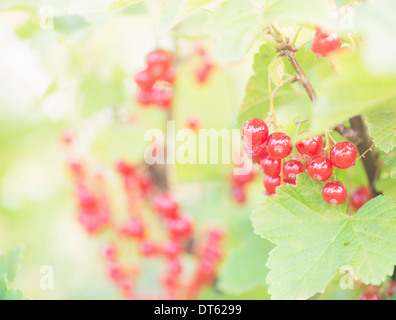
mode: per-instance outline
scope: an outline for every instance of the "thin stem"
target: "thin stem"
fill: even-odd
[[[271,80],[270,73],[268,73],[268,87],[269,101],[270,105],[269,106],[272,119],[272,123],[274,127],[275,131],[279,131],[279,127],[278,126],[276,117],[275,113],[274,102],[274,96],[272,92],[271,85]]]

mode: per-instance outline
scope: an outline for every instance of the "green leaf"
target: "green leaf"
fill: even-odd
[[[358,53],[353,53],[333,60],[337,72],[327,79],[323,79],[317,90],[319,100],[314,109],[312,123],[312,130],[317,133],[322,132],[324,128],[331,128],[345,121],[354,116],[382,107],[383,105],[392,101],[396,98],[396,77],[385,77],[371,73],[365,67]]]
[[[208,34],[216,38],[217,42],[216,50],[219,58],[230,61],[233,61],[238,59],[249,50],[253,43],[257,38],[259,33],[264,30],[265,24],[263,17],[263,9],[256,4],[249,0],[228,0],[210,16],[204,28]]]
[[[396,154],[396,149],[393,149],[390,153],[385,156],[384,160],[387,167],[389,171],[389,174],[391,178],[396,178],[396,157],[395,152]]]
[[[282,58],[278,57],[277,57],[270,63],[269,67],[269,71],[271,79],[274,83],[276,85],[280,85],[282,84],[282,80],[284,76],[285,72],[285,64]]]
[[[165,3],[163,7],[162,12],[160,19],[159,26],[161,31],[168,31],[187,17],[191,14],[195,12],[206,5],[215,1],[213,0],[170,0]]]
[[[252,219],[255,232],[277,245],[270,253],[267,265],[270,269],[267,278],[267,282],[270,286],[269,291],[273,299],[306,299],[324,290],[327,284],[336,274],[338,269],[344,266],[351,266],[354,278],[368,284],[378,285],[393,273],[393,268],[396,263],[396,203],[391,199],[385,196],[379,196],[369,201],[353,216],[346,215],[346,204],[335,207],[329,205],[322,199],[321,190],[323,183],[313,182],[306,173],[298,176],[297,187],[289,185],[277,188],[277,197],[267,197],[262,206],[252,213]]]
[[[13,282],[16,274],[19,262],[21,257],[22,249],[21,247],[16,247],[7,253],[0,256],[0,275],[6,275],[9,282]]]
[[[247,292],[260,285],[265,285],[266,281],[266,277],[269,270],[265,266],[268,256],[269,251],[274,247],[270,242],[254,235],[245,240],[241,245],[232,251],[227,259],[222,266],[219,275],[219,288],[226,293],[237,294],[241,294]]]
[[[23,295],[21,291],[14,289],[8,287],[7,277],[4,275],[0,275],[0,300],[24,300]]]
[[[107,9],[108,11],[121,9],[126,7],[132,4],[143,1],[144,0],[113,0],[109,5]]]
[[[375,145],[383,151],[388,152],[396,147],[396,100],[395,100],[388,104],[366,113],[366,117],[368,124],[370,135],[373,137]]]

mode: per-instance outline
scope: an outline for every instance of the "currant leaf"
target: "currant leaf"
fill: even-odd
[[[7,278],[5,275],[0,275],[0,300],[22,300],[24,299],[23,295],[21,291],[15,289],[9,288]]]
[[[306,299],[319,292],[323,292],[327,284],[336,274],[341,267],[350,266],[355,279],[367,283],[378,285],[393,273],[393,268],[396,263],[396,204],[391,198],[384,196],[379,196],[369,201],[353,216],[346,215],[346,204],[335,207],[329,205],[322,199],[321,190],[323,183],[316,183],[309,179],[308,174],[298,176],[297,187],[289,185],[278,187],[276,197],[267,197],[262,206],[253,212],[251,219],[256,233],[277,245],[271,252],[266,266],[271,269],[267,276],[267,282],[272,299]]]
[[[18,266],[22,251],[22,247],[17,247],[0,256],[0,275],[6,275],[9,282],[13,282],[14,279],[17,271]]]
[[[248,237],[244,242],[231,252],[229,256],[223,264],[219,274],[219,288],[226,293],[237,294],[241,294],[249,291],[261,285],[265,285],[266,281],[266,277],[269,270],[265,266],[268,256],[269,251],[275,246],[270,242],[255,235]]]

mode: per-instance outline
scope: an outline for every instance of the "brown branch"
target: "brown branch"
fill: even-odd
[[[362,141],[362,138],[359,132],[349,127],[344,126],[342,123],[338,125],[333,129],[336,131],[351,142],[357,145],[358,143],[359,145]]]

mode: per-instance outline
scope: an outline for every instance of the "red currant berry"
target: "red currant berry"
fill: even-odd
[[[285,180],[290,181],[296,181],[297,175],[305,171],[304,167],[300,161],[296,160],[290,160],[286,162],[284,166],[283,172]]]
[[[244,142],[250,146],[256,147],[265,144],[267,140],[268,136],[268,128],[266,124],[263,120],[257,118],[253,118],[246,121],[243,127],[242,134],[242,135]]]
[[[352,206],[356,211],[372,198],[371,189],[367,186],[362,186],[353,190],[351,193],[350,199],[350,203]]]
[[[278,177],[281,171],[281,161],[282,160],[273,158],[268,155],[267,155],[260,161],[260,165],[263,170],[264,174],[268,176],[274,177]]]
[[[247,155],[253,159],[251,160],[255,163],[260,163],[261,159],[265,157],[268,153],[267,154],[266,144],[263,144],[259,146],[249,146],[248,144],[244,144],[244,149]]]
[[[293,147],[292,141],[291,141],[290,137],[283,133],[279,132],[276,132],[271,134],[268,138],[267,147],[267,151],[270,156],[277,159],[283,159],[290,155],[292,151]]]
[[[354,163],[357,157],[357,150],[355,146],[351,143],[347,141],[346,141],[335,144],[332,148],[330,154],[330,158],[334,166],[341,169],[345,169],[351,167]]]
[[[169,258],[174,258],[181,254],[183,250],[183,249],[179,242],[171,240],[172,241],[168,241],[164,246],[162,250],[163,254]]]
[[[316,181],[323,182],[329,179],[331,176],[333,172],[333,167],[331,162],[328,158],[320,156],[316,156],[318,157],[313,158],[309,164],[308,167],[308,172],[311,178]]]
[[[389,297],[393,298],[394,296],[396,285],[396,281],[393,281],[390,286],[388,290],[388,293]]]
[[[107,245],[104,251],[105,258],[110,261],[115,261],[117,257],[117,251],[116,247],[112,244],[108,244],[110,245]]]
[[[135,172],[135,168],[134,166],[129,164],[126,162],[121,160],[116,164],[116,168],[119,173],[125,176],[129,176],[133,174]]]
[[[173,100],[173,93],[171,90],[165,89],[154,89],[152,93],[152,99],[153,103],[164,109],[168,109],[171,107]]]
[[[168,229],[174,238],[186,238],[190,236],[192,234],[193,228],[191,221],[183,217],[179,217],[168,222]]]
[[[279,185],[280,187],[280,177],[275,177],[265,176],[264,179],[264,186],[268,194],[274,194],[276,193],[276,189]]]
[[[155,79],[153,79],[151,74],[146,70],[144,70],[135,75],[135,81],[140,88],[144,91],[150,91],[152,88],[155,82]]]
[[[168,69],[172,67],[173,61],[173,55],[169,52],[161,49],[157,49],[148,54],[146,59],[148,70],[150,73],[154,78],[154,79],[158,79],[162,77]]]
[[[242,204],[246,203],[246,195],[244,190],[242,186],[238,185],[236,185],[232,187],[232,196],[235,201],[240,204]]]
[[[138,219],[131,219],[121,230],[121,232],[124,236],[132,238],[140,238],[140,239],[144,237],[144,227],[142,221]]]
[[[154,200],[154,207],[157,212],[163,216],[167,218],[174,218],[178,217],[179,213],[179,206],[177,202],[168,194],[164,193],[160,193],[162,194],[157,195]]]
[[[180,274],[182,271],[182,265],[179,260],[174,259],[169,261],[169,270],[171,274]]]
[[[238,175],[233,175],[232,177],[232,181],[234,185],[242,186],[250,182],[254,179],[255,175],[254,171],[251,171],[246,174]]]
[[[343,203],[346,200],[347,196],[347,191],[345,187],[342,183],[336,181],[333,181],[329,182],[323,187],[322,192],[322,196],[325,201],[329,204],[333,206],[339,205]]]
[[[140,90],[137,95],[137,99],[138,103],[142,105],[143,106],[147,106],[153,103],[153,95],[152,91],[148,91]]]
[[[171,85],[173,85],[175,81],[175,69],[173,68],[169,68],[163,75],[160,80],[164,81],[170,84]]]
[[[118,263],[114,262],[110,262],[107,267],[108,274],[110,278],[114,280],[118,280],[122,278],[124,274],[124,273],[121,267]]]
[[[341,44],[341,42],[337,34],[335,33],[331,33],[329,34],[323,33],[320,29],[316,32],[311,49],[317,56],[322,57],[326,57],[332,52],[340,48]]]
[[[152,256],[158,253],[158,249],[156,245],[150,241],[146,240],[143,240],[139,242],[139,248],[140,252],[143,256],[148,257]]]
[[[379,295],[374,294],[370,294],[366,293],[362,295],[359,299],[360,300],[380,300],[378,296]]]
[[[311,158],[320,154],[322,150],[323,146],[323,140],[321,136],[314,136],[309,138],[301,140],[298,142],[296,144],[297,151],[302,155],[305,155]]]

